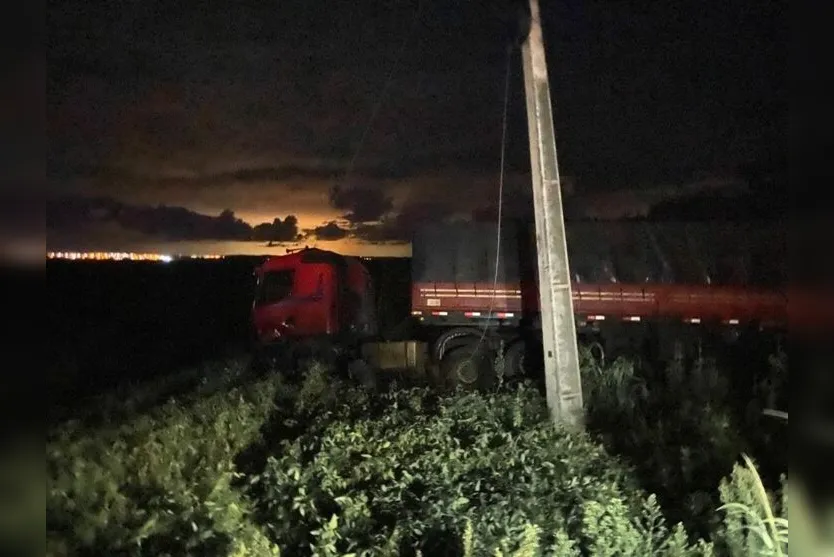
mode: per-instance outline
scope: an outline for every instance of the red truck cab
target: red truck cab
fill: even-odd
[[[358,259],[315,248],[306,248],[286,255],[269,258],[255,270],[256,291],[252,309],[252,320],[259,343],[270,344],[281,340],[320,337],[342,337],[347,335],[370,337],[377,333],[373,289],[369,273]]]

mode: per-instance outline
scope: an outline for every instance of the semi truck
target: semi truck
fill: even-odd
[[[346,362],[363,362],[376,369],[419,369],[445,384],[473,387],[490,386],[500,373],[507,377],[533,374],[541,368],[542,345],[535,233],[532,223],[513,221],[498,224],[469,222],[425,225],[413,235],[410,286],[411,309],[399,336],[379,328],[379,308],[392,293],[376,293],[373,278],[361,259],[311,247],[265,260],[255,271],[257,287],[251,315],[259,350],[297,354],[326,354]],[[786,333],[788,321],[785,231],[777,227],[748,223],[653,223],[638,221],[604,222],[579,221],[565,224],[578,340],[603,354],[664,359],[685,357],[702,341],[731,342],[748,335],[766,335],[775,339]]]

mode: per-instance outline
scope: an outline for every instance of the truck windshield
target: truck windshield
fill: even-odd
[[[269,271],[264,273],[261,279],[256,296],[256,305],[262,305],[276,303],[287,298],[292,294],[294,279],[294,270],[281,270],[279,271]]]

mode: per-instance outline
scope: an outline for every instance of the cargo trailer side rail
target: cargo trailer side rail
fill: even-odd
[[[691,324],[721,324],[735,326],[759,325],[763,327],[786,327],[788,316],[788,296],[780,292],[725,286],[695,285],[596,284],[574,283],[572,287],[575,312],[579,323],[598,321],[643,322],[657,319],[670,320]],[[437,325],[464,325],[491,319],[498,325],[511,326],[519,324],[523,318],[534,318],[538,313],[537,297],[534,286],[515,283],[458,283],[421,282],[412,284],[412,314],[426,324]]]

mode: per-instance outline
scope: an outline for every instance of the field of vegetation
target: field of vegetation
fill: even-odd
[[[333,555],[479,555],[707,556],[788,555],[786,463],[775,457],[787,453],[787,426],[762,423],[760,415],[775,390],[787,387],[787,360],[777,354],[741,406],[720,369],[707,360],[650,371],[621,360],[603,365],[584,355],[582,368],[587,412],[587,432],[568,431],[549,423],[543,395],[530,383],[503,384],[491,393],[442,393],[421,386],[394,386],[375,393],[335,378],[329,370],[315,364],[300,382],[291,384],[278,373],[256,374],[241,360],[221,361],[169,380],[123,390],[103,397],[75,419],[52,425],[47,440],[47,556],[127,555]]]

